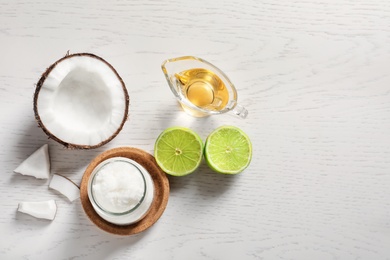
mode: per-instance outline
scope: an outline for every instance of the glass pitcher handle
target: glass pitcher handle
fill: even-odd
[[[238,104],[237,104],[232,110],[233,113],[238,116],[244,119],[246,118],[248,114],[248,110],[242,106]]]

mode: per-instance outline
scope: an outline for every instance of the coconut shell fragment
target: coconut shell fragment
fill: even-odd
[[[37,150],[21,163],[14,171],[14,172],[19,173],[23,175],[32,176],[38,179],[48,179],[50,175],[50,163],[49,148],[47,144],[45,144]]]
[[[57,210],[57,206],[54,200],[46,200],[48,201],[28,202],[20,202],[17,210],[20,212],[30,215],[34,217],[43,219],[54,220]]]
[[[78,186],[73,182],[69,179],[63,176],[58,174],[54,174],[50,182],[49,187],[50,188],[56,190],[69,199],[70,202],[72,202],[80,197],[80,190]]]

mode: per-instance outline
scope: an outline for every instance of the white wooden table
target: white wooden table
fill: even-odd
[[[291,1],[287,0],[233,1],[124,1],[0,0],[0,167],[0,259],[390,259],[390,3],[384,0],[340,1]],[[165,127],[177,125],[189,127],[198,132],[204,140],[215,127],[228,124],[238,126],[249,135],[253,143],[253,161],[246,171],[236,176],[225,176],[214,173],[203,164],[197,172],[184,178],[170,178],[171,192],[167,208],[157,223],[141,234],[124,237],[112,235],[97,228],[86,216],[79,201],[70,203],[58,193],[48,188],[48,182],[12,172],[30,154],[45,143],[49,144],[52,161],[52,173],[61,173],[79,184],[87,164],[99,153],[118,146],[132,146],[153,153],[154,140]],[[32,99],[35,85],[43,72],[51,64],[68,52],[91,52],[104,58],[115,67],[127,86],[131,101],[129,118],[120,134],[108,144],[98,149],[85,151],[68,150],[48,139],[38,127],[33,116]],[[193,118],[182,112],[169,89],[160,67],[163,60],[184,55],[193,55],[206,59],[225,71],[239,91],[239,102],[250,111],[245,121],[227,114],[206,118]],[[39,220],[16,211],[19,202],[55,199],[59,208],[54,221]]]

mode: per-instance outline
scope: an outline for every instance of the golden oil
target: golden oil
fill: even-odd
[[[194,68],[175,74],[177,81],[181,86],[181,91],[190,102],[196,106],[204,109],[217,111],[221,110],[225,107],[229,100],[229,93],[223,81],[213,72],[209,70],[201,68]]]

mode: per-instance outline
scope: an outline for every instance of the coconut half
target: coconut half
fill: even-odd
[[[110,64],[102,58],[90,53],[78,53],[65,56],[50,66],[38,81],[34,95],[34,113],[38,124],[48,136],[68,148],[77,149],[88,149],[100,147],[113,139],[121,130],[127,118],[129,106],[129,96],[122,78]]]

